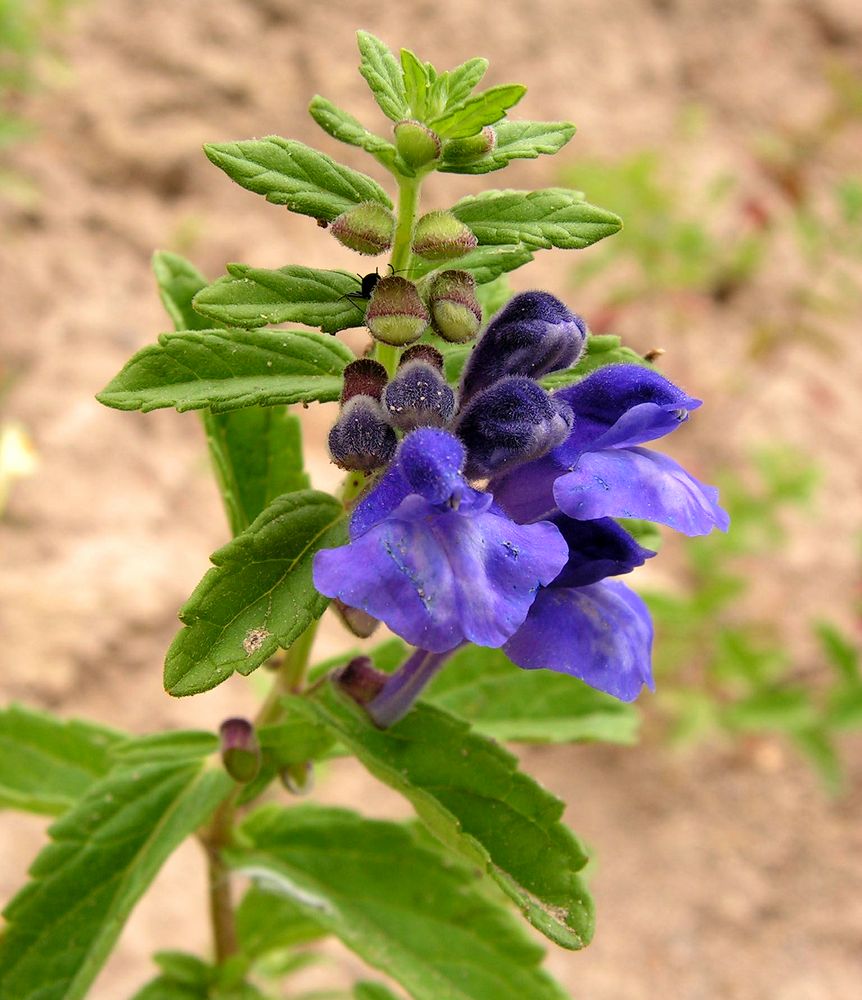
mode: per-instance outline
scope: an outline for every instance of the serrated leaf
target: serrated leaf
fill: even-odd
[[[207,329],[211,324],[191,307],[191,303],[195,294],[208,284],[206,279],[192,264],[180,255],[164,251],[157,251],[152,258],[152,265],[162,302],[177,331]]]
[[[203,823],[232,787],[231,779],[221,770],[203,771],[201,763],[162,761],[117,769],[91,787],[83,799],[50,828],[52,842],[41,851],[30,870],[31,882],[11,901],[4,914],[9,923],[0,941],[0,997],[9,1000],[81,1000],[107,957],[130,912],[171,852]]]
[[[167,654],[165,669],[165,690],[176,696],[195,694],[215,686],[236,671],[248,675],[280,647],[286,649],[323,611],[329,601],[316,592],[311,577],[313,555],[320,549],[345,544],[347,534],[344,509],[334,497],[311,489],[279,496],[245,531],[211,556],[213,565],[179,613],[185,626],[175,638]]]
[[[461,199],[450,211],[470,228],[481,244],[497,245],[522,243],[532,248],[581,249],[617,232],[623,223],[614,213],[587,203],[580,192],[561,188],[550,188],[536,191],[494,190]]]
[[[331,333],[363,324],[365,307],[346,297],[348,293],[360,291],[358,276],[344,271],[314,269],[296,265],[289,265],[276,270],[260,269],[241,264],[228,264],[228,274],[200,291],[194,298],[194,309],[226,326],[248,328],[285,322],[297,322],[320,328],[325,332]]]
[[[301,805],[290,809],[266,808],[251,816],[239,830],[243,848],[229,852],[228,861],[241,872],[251,875],[270,891],[281,892],[370,964],[398,981],[415,1000],[564,1000],[566,995],[538,966],[542,952],[523,932],[507,911],[491,903],[477,887],[477,876],[461,865],[442,865],[440,855],[419,846],[404,827],[388,822],[368,820],[343,810]]]
[[[579,680],[549,671],[524,671],[514,665],[501,650],[469,646],[457,652],[428,688],[422,699],[470,722],[475,731],[498,740],[549,743],[598,740],[626,744],[635,743],[640,718],[634,708],[589,687]]]
[[[253,885],[246,891],[236,911],[236,928],[238,941],[241,952],[252,960],[256,960],[271,952],[301,945],[325,936],[327,931],[304,910],[287,897],[266,892]]]
[[[409,116],[402,72],[397,60],[385,44],[369,32],[361,30],[356,33],[361,58],[359,71],[366,81],[380,108],[387,117],[396,122]]]
[[[608,334],[597,335],[589,334],[585,353],[575,366],[548,374],[539,380],[546,389],[553,391],[578,382],[597,369],[612,364],[633,364],[645,367],[651,367],[650,363],[630,348],[623,346],[619,336]]]
[[[532,261],[533,254],[530,248],[521,245],[511,246],[501,246],[481,246],[460,257],[443,264],[414,258],[410,271],[410,278],[415,280],[438,269],[451,268],[470,271],[479,286],[494,280],[502,274],[510,272]]]
[[[111,751],[126,738],[120,733],[91,723],[74,720],[66,721],[16,704],[0,711],[0,808],[12,808],[48,815],[59,815],[78,801],[91,786],[108,772],[113,762]]]
[[[413,117],[424,122],[427,111],[428,83],[429,85],[428,73],[426,67],[411,50],[402,48],[400,54],[400,59],[406,100]]]
[[[447,162],[445,155],[438,169],[444,172],[477,175],[502,169],[515,159],[532,159],[542,155],[553,155],[569,142],[576,132],[576,128],[572,123],[564,122],[502,121],[495,126],[496,144],[492,151],[474,162],[464,164]]]
[[[309,104],[309,112],[317,124],[332,137],[342,142],[361,148],[375,156],[379,161],[391,169],[397,155],[394,145],[382,137],[369,131],[353,116],[320,95],[316,95]]]
[[[496,123],[506,114],[507,110],[519,102],[526,92],[524,85],[511,84],[495,86],[466,99],[454,107],[448,106],[444,113],[430,122],[430,126],[444,139],[457,139],[470,137],[480,132],[483,127]]]
[[[211,162],[222,170],[234,181],[252,192],[264,195],[269,202],[284,206],[294,212],[329,221],[355,205],[369,201],[392,207],[391,201],[382,187],[370,177],[338,163],[328,156],[297,141],[274,136],[261,139],[218,144],[206,144],[203,149]]]
[[[160,334],[157,344],[147,346],[135,354],[97,397],[100,402],[115,409],[148,411],[171,406],[179,411],[208,408],[216,412],[257,405],[337,400],[341,391],[343,368],[354,357],[349,349],[337,340],[304,330],[234,330],[215,329]]]
[[[447,73],[447,110],[455,110],[463,104],[484,76],[489,64],[487,59],[477,57],[469,60]]]
[[[293,699],[291,709],[325,723],[376,777],[406,796],[419,816],[441,841],[489,874],[535,927],[561,946],[574,949],[586,946],[593,933],[593,901],[576,873],[586,864],[586,855],[572,832],[559,821],[565,805],[519,770],[517,759],[496,743],[470,730],[469,724],[440,709],[420,703],[402,721],[385,731],[378,730],[357,705],[335,690],[331,683],[322,683],[307,699]]]

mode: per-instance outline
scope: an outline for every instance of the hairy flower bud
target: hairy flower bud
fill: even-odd
[[[261,761],[261,750],[252,724],[244,718],[231,718],[224,721],[220,727],[221,758],[226,771],[236,782],[245,784],[251,782],[259,773]]]
[[[463,256],[478,245],[478,240],[469,227],[447,211],[433,211],[421,217],[416,224],[412,246],[413,252],[424,259],[433,260],[445,260]]]
[[[460,492],[463,485],[462,472],[466,458],[464,444],[451,434],[443,430],[431,428],[420,428],[408,435],[402,440],[397,459],[400,472],[413,491],[417,493],[431,503],[444,503]]]
[[[338,420],[329,433],[328,444],[332,461],[341,468],[346,470],[367,472],[386,464],[394,453],[397,443],[395,432],[387,421],[380,403],[369,395],[359,395],[351,397],[344,406]]]
[[[365,321],[373,337],[382,342],[396,347],[412,343],[420,337],[429,324],[430,315],[422,300],[414,283],[399,276],[393,275],[379,279],[375,287],[365,314]]]
[[[439,159],[441,152],[441,140],[437,134],[421,122],[414,120],[404,120],[394,124],[394,131],[397,149],[402,158],[410,167],[419,168],[427,165]]]
[[[352,207],[337,217],[332,223],[330,230],[337,240],[345,246],[361,254],[375,256],[385,252],[391,248],[394,236],[395,218],[392,212],[382,204],[369,201]]]
[[[461,270],[447,270],[440,273],[433,282],[429,298],[429,305],[433,327],[436,333],[447,341],[455,343],[465,343],[475,337],[481,325],[482,311],[477,297],[475,280],[469,272]]]
[[[534,291],[517,294],[492,318],[473,351],[465,367],[461,384],[461,403],[506,375],[521,375],[536,378],[574,364],[583,352],[587,335],[585,323],[558,299],[547,292]]]
[[[382,402],[390,423],[398,429],[408,431],[421,426],[444,426],[452,417],[455,407],[455,396],[438,367],[420,357],[401,363],[395,376],[385,388]]]
[[[332,602],[331,606],[347,629],[356,636],[362,638],[367,638],[376,630],[380,623],[378,619],[374,618],[361,609],[350,607],[336,597]]]
[[[388,376],[385,367],[379,362],[369,358],[364,358],[349,363],[345,368],[343,374],[343,385],[341,397],[342,405],[355,396],[365,395],[377,400],[381,398]]]
[[[500,472],[514,465],[540,457],[567,439],[573,420],[572,409],[565,403],[556,399],[530,378],[513,376],[504,378],[476,396],[459,418],[457,433],[467,449],[468,457],[465,473],[469,478],[484,478]]]
[[[491,152],[496,147],[497,139],[495,130],[490,126],[486,126],[478,134],[466,138],[450,140],[445,143],[443,149],[443,159],[445,165],[466,165],[472,163]]]
[[[444,364],[444,358],[442,353],[437,349],[429,344],[420,343],[412,346],[403,351],[399,360],[399,367],[404,365],[413,360],[421,359],[439,370],[443,372]]]

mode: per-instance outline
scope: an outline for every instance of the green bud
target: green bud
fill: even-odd
[[[394,131],[398,153],[409,166],[415,168],[421,168],[439,159],[441,154],[441,141],[438,135],[425,125],[415,120],[404,120],[395,124]]]
[[[466,138],[451,140],[445,143],[443,151],[443,156],[445,163],[455,165],[464,165],[469,164],[488,154],[495,148],[497,141],[496,133],[491,126],[486,126],[478,134]]]
[[[231,718],[224,721],[220,727],[221,756],[225,769],[232,778],[239,783],[246,784],[252,781],[259,773],[261,762],[261,750],[252,724],[244,718]]]
[[[469,272],[461,270],[447,270],[442,272],[434,279],[429,298],[433,329],[445,340],[456,343],[464,343],[475,337],[481,325],[482,311],[476,293],[475,279]]]
[[[419,256],[431,260],[445,260],[463,256],[478,245],[477,239],[469,227],[447,211],[434,211],[422,216],[417,222],[411,250]]]
[[[340,214],[331,224],[330,230],[337,240],[345,246],[361,254],[375,256],[387,251],[391,248],[396,224],[394,215],[388,208],[376,202],[364,202]]]
[[[314,787],[314,769],[311,761],[306,761],[301,763],[288,765],[280,771],[280,779],[285,789],[292,794],[298,796],[305,796],[311,793]]]
[[[421,299],[415,284],[399,276],[392,275],[380,279],[373,292],[365,316],[366,323],[374,339],[393,346],[404,346],[420,338],[430,322],[430,314]]]

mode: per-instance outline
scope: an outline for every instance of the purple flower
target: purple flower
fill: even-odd
[[[639,446],[669,433],[688,417],[688,412],[701,404],[654,371],[635,365],[611,365],[600,369],[583,380],[554,394],[554,399],[569,405],[573,414],[572,430],[566,440],[547,455],[531,463],[523,464],[489,484],[499,505],[517,520],[526,522],[545,517],[557,509],[582,521],[605,517],[638,518],[666,524],[688,535],[707,534],[714,526],[726,531],[730,519],[718,504],[717,490],[696,480],[671,458]]]
[[[384,621],[392,630],[412,644],[438,654],[467,641],[490,647],[500,647],[522,624],[540,586],[551,583],[568,560],[568,547],[559,530],[548,522],[520,526],[494,506],[491,495],[472,489],[461,474],[466,458],[465,446],[447,431],[423,427],[405,437],[392,464],[374,490],[356,508],[351,523],[351,543],[343,547],[319,551],[314,560],[314,583],[319,591]]]

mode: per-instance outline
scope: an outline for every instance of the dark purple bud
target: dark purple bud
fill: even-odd
[[[360,704],[366,704],[379,694],[386,682],[389,675],[375,668],[368,656],[359,656],[350,661],[347,665],[333,675],[333,682],[354,700]]]
[[[571,311],[557,298],[547,292],[533,291],[518,294],[492,318],[469,358],[462,377],[461,402],[507,375],[527,376],[535,378],[573,365],[584,351],[587,334],[585,322]]]
[[[393,346],[402,346],[412,343],[420,337],[430,323],[430,314],[421,299],[415,284],[397,275],[380,278],[375,287],[365,314],[365,321],[373,337],[377,340]]]
[[[473,339],[481,326],[482,310],[477,297],[475,279],[469,272],[462,270],[445,270],[434,279],[429,297],[429,305],[433,328],[442,338],[450,342],[463,343]]]
[[[466,456],[463,444],[449,432],[433,428],[420,428],[406,436],[401,443],[397,458],[398,468],[411,489],[433,504],[446,503],[459,494],[463,484],[462,472]]]
[[[307,796],[314,789],[314,769],[311,760],[286,766],[280,773],[279,777],[285,789],[292,794],[298,796]]]
[[[478,245],[478,240],[469,227],[447,210],[429,212],[420,218],[416,224],[412,246],[413,252],[424,259],[433,260],[445,260],[463,256]]]
[[[470,478],[485,478],[516,465],[542,456],[565,440],[571,430],[573,415],[570,407],[552,396],[530,378],[511,375],[499,381],[473,398],[459,418],[456,431],[467,449],[468,458],[464,474]]]
[[[330,231],[340,243],[361,254],[375,256],[385,252],[390,249],[393,240],[396,222],[393,213],[383,205],[376,202],[364,202],[349,209],[337,217],[332,223]]]
[[[439,368],[418,357],[400,365],[393,379],[385,388],[382,403],[390,423],[399,430],[408,431],[423,426],[445,426],[451,418],[455,408],[455,396]]]
[[[349,363],[345,368],[343,374],[344,379],[341,400],[341,404],[345,403],[354,396],[365,395],[380,400],[388,378],[387,369],[379,362],[366,357]]]
[[[491,152],[496,147],[497,139],[495,130],[491,126],[486,126],[476,135],[461,139],[448,140],[444,145],[443,155],[444,165],[463,165],[472,163]]]
[[[329,433],[328,444],[332,461],[344,470],[367,472],[386,464],[394,454],[397,444],[395,432],[387,421],[380,402],[367,395],[357,395],[348,400],[344,406],[338,420]]]
[[[368,638],[380,624],[379,620],[373,617],[361,609],[348,606],[337,597],[332,600],[331,606],[347,629],[359,638]]]
[[[442,145],[439,136],[427,126],[416,120],[404,120],[394,124],[394,131],[396,142],[396,147],[403,160],[411,167],[418,168],[428,165],[440,158]]]
[[[443,371],[444,365],[444,359],[443,355],[440,351],[428,344],[416,344],[404,350],[399,360],[399,367],[410,361],[420,359],[436,367],[439,371]]]
[[[225,720],[220,727],[221,758],[226,771],[236,782],[245,784],[251,782],[259,773],[261,761],[261,750],[252,724],[246,719],[237,717]]]

